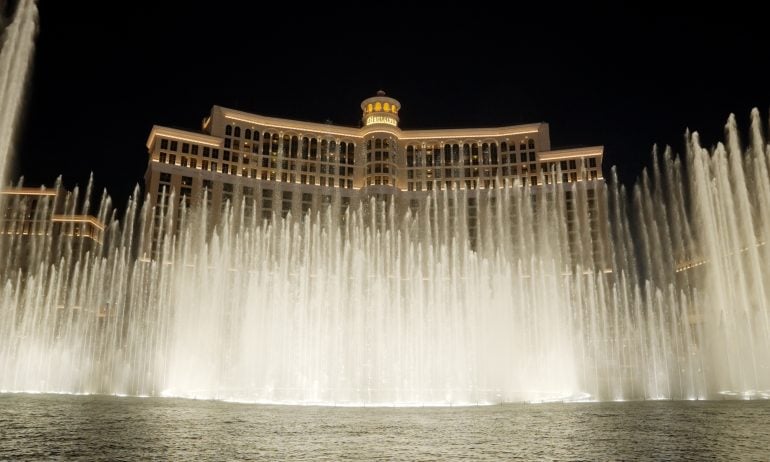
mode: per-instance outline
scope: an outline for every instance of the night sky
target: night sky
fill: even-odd
[[[187,5],[182,8],[126,2],[67,2],[47,0],[40,5],[40,30],[18,148],[16,175],[24,175],[27,185],[51,184],[61,174],[68,187],[86,182],[92,171],[99,189],[106,187],[120,207],[143,176],[147,161],[145,143],[153,123],[197,131],[214,104],[264,115],[357,126],[360,118],[359,102],[381,89],[402,102],[401,125],[402,129],[492,126],[549,121],[553,148],[605,144],[605,176],[617,164],[622,182],[630,185],[650,159],[652,144],[669,145],[681,153],[685,128],[699,131],[706,146],[721,141],[727,114],[734,112],[745,134],[750,109],[757,106],[766,118],[770,100],[767,81],[768,37],[758,19],[704,19],[690,16],[656,18],[628,11],[614,19],[577,10],[564,19],[550,18],[551,11],[523,11],[511,18],[492,8],[435,11],[429,16],[400,11],[394,6],[368,13],[323,6],[307,12],[296,6],[281,10],[220,1],[206,7]]]

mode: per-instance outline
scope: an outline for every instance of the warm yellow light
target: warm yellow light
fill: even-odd
[[[88,223],[94,226],[100,230],[104,230],[104,225],[99,222],[96,218],[88,215],[53,215],[50,221],[56,222],[60,222],[64,223],[69,222]]]
[[[55,196],[57,192],[32,188],[6,188],[1,190],[0,189],[0,194],[5,195],[20,195],[43,196]]]
[[[367,106],[367,113],[369,113],[373,111],[373,107],[372,103],[369,103]]]
[[[389,112],[390,110],[390,104],[386,102],[385,102],[383,106],[383,110],[386,112]]]
[[[379,112],[382,111],[382,106],[380,102],[376,102],[375,105],[375,111]]]
[[[367,117],[366,121],[366,125],[379,124],[387,124],[393,126],[397,126],[397,122],[394,118],[387,116],[378,116],[374,115],[376,116],[371,116]]]

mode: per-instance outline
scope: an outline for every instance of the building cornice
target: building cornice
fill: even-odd
[[[574,148],[553,150],[547,151],[542,151],[538,153],[539,160],[544,161],[567,159],[573,159],[583,157],[603,156],[603,152],[604,146],[593,146]]]
[[[199,133],[177,129],[156,125],[154,125],[148,138],[146,146],[150,150],[156,136],[162,136],[166,138],[212,146],[213,147],[220,147],[222,143],[221,138]]]
[[[358,138],[362,138],[374,132],[383,132],[392,134],[401,140],[428,140],[474,138],[492,138],[510,136],[528,135],[540,132],[548,124],[540,123],[495,127],[473,128],[409,130],[402,130],[397,127],[391,127],[371,126],[359,128],[309,122],[258,115],[219,106],[213,106],[212,113],[219,110],[224,118],[251,124],[301,132],[313,132]]]

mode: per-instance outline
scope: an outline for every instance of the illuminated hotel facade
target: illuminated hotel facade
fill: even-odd
[[[364,198],[387,198],[414,208],[425,197],[437,191],[460,190],[471,200],[482,192],[504,187],[541,186],[579,182],[595,183],[602,181],[603,146],[551,150],[548,123],[540,123],[490,128],[403,130],[399,127],[400,102],[380,92],[361,103],[362,126],[357,128],[268,117],[216,106],[203,121],[201,133],[158,126],[153,127],[147,141],[149,160],[145,178],[146,191],[155,207],[162,210],[168,192],[173,190],[189,204],[206,197],[210,210],[218,210],[227,203],[245,204],[245,211],[255,210],[263,219],[270,219],[274,214],[298,216],[328,203],[338,203],[342,209]]]

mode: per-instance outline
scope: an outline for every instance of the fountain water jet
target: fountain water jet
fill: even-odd
[[[10,161],[11,145],[23,98],[23,92],[29,68],[32,61],[32,54],[37,26],[37,9],[35,0],[20,0],[13,21],[5,28],[0,55],[0,107],[2,111],[0,115],[0,183],[4,183],[7,174],[6,170]]]
[[[104,246],[91,253],[40,251],[25,269],[6,271],[0,313],[0,389],[174,396],[256,402],[347,404],[470,404],[512,401],[671,399],[766,396],[770,386],[770,333],[768,315],[770,202],[767,148],[763,145],[759,114],[754,111],[750,148],[741,152],[732,117],[727,126],[728,142],[710,153],[699,146],[697,133],[689,139],[686,174],[680,160],[664,152],[629,197],[617,186],[589,188],[587,183],[562,184],[549,189],[512,186],[484,192],[478,199],[478,237],[473,244],[467,227],[468,199],[462,191],[436,192],[413,214],[372,200],[341,214],[337,206],[302,217],[256,222],[242,204],[232,209],[213,227],[205,209],[168,210],[160,219],[135,196],[122,220],[109,223]],[[612,213],[600,221],[607,233],[592,233],[587,202],[593,200]],[[21,261],[20,246],[3,246],[4,261]],[[105,220],[112,214],[107,200],[98,214]]]

